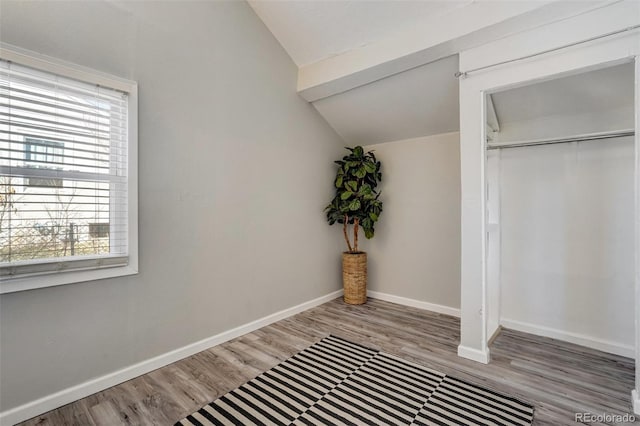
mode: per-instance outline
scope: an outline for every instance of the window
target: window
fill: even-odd
[[[0,57],[0,274],[0,292],[60,284],[134,273],[137,268],[137,246],[135,169],[130,162],[136,153],[136,84],[50,59],[46,60],[3,48]]]
[[[51,168],[51,164],[63,164],[63,150],[64,144],[61,142],[57,142],[26,137],[25,140],[25,160],[29,163],[35,163],[35,168],[39,165],[46,168]]]
[[[30,138],[25,138],[25,161],[27,165],[31,164],[31,167],[37,168],[60,169],[60,167],[53,167],[54,164],[62,164],[64,143]],[[33,187],[62,187],[63,183],[62,179],[55,178],[47,179],[31,177],[27,179],[26,185]]]
[[[110,230],[110,223],[89,223],[89,235],[93,238],[108,238]]]

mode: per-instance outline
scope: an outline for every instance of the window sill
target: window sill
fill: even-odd
[[[138,274],[138,269],[131,265],[122,266],[98,269],[71,271],[67,271],[42,275],[3,279],[0,283],[0,294],[4,294],[55,286],[91,281]]]

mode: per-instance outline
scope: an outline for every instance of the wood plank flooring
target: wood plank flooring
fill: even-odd
[[[364,306],[350,306],[337,299],[124,383],[29,420],[22,425],[170,425],[221,395],[231,390],[329,334],[333,334],[401,357],[425,365],[442,372],[516,396],[535,405],[534,425],[559,425],[574,424],[574,412],[625,414],[631,411],[630,392],[634,384],[634,365],[633,360],[550,339],[504,329],[491,346],[491,364],[484,365],[457,357],[457,347],[459,340],[459,322],[457,318],[372,299]]]

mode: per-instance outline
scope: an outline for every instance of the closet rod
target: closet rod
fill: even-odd
[[[511,148],[530,146],[535,146],[556,144],[574,142],[600,140],[607,139],[630,136],[635,136],[635,130],[623,130],[618,131],[599,133],[595,133],[565,138],[555,138],[534,140],[509,143],[505,143],[487,144],[487,149],[490,150],[494,149]]]

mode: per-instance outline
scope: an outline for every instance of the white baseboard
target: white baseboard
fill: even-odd
[[[490,360],[490,352],[488,348],[484,351],[460,345],[459,344],[458,349],[458,356],[472,360],[478,362],[485,364],[488,364]]]
[[[631,345],[626,345],[616,342],[609,341],[585,335],[532,324],[514,320],[506,319],[501,319],[500,323],[503,327],[540,336],[552,338],[568,342],[622,356],[631,358],[635,358],[635,347]]]
[[[152,371],[202,351],[306,310],[320,305],[341,296],[344,291],[338,290],[323,296],[283,310],[235,328],[185,346],[125,368],[66,389],[0,413],[0,425],[12,425],[39,415],[108,388]]]
[[[640,396],[638,392],[638,390],[633,390],[632,393],[632,398],[633,412],[640,415]]]
[[[393,295],[376,291],[367,291],[368,296],[372,298],[408,306],[453,316],[460,317],[460,309],[432,303],[417,300]]]
[[[496,338],[497,338],[501,331],[502,327],[503,326],[498,325],[493,331],[494,332],[489,333],[489,338],[487,341],[487,345],[491,345]]]

